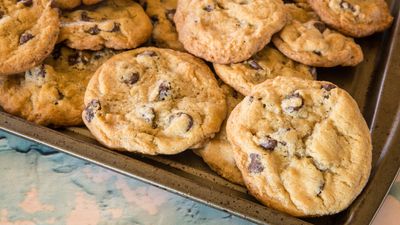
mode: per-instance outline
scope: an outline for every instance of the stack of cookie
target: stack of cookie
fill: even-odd
[[[384,0],[299,0],[286,4],[281,0],[78,0],[74,1],[58,0],[5,0],[0,3],[0,104],[4,110],[38,124],[56,127],[75,126],[85,124],[98,141],[111,149],[147,154],[177,154],[191,148],[215,171],[228,180],[247,187],[250,193],[265,205],[295,216],[319,216],[337,213],[348,207],[366,185],[371,168],[371,139],[368,128],[355,101],[348,93],[334,84],[316,80],[316,67],[355,66],[363,60],[362,50],[352,37],[362,37],[385,30],[393,19]],[[211,68],[203,60],[210,62]]]

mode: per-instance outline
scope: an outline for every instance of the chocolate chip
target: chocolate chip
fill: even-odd
[[[171,95],[171,84],[167,81],[165,81],[160,84],[159,89],[158,99],[161,101],[165,100],[167,97]]]
[[[277,140],[274,139],[268,136],[265,137],[260,140],[260,141],[259,145],[265,149],[266,150],[272,151],[276,148],[278,143]]]
[[[339,5],[340,5],[341,8],[345,9],[349,9],[353,12],[356,12],[356,10],[354,6],[350,3],[346,1],[341,1]]]
[[[77,64],[79,60],[79,55],[77,52],[73,54],[68,56],[68,64],[71,66]]]
[[[81,20],[84,21],[90,21],[92,18],[88,16],[88,12],[87,11],[83,11],[81,14]]]
[[[93,26],[95,27],[92,27],[85,31],[87,33],[92,34],[90,35],[95,35],[99,34],[101,30],[99,29],[97,25]]]
[[[139,54],[137,55],[139,56],[151,56],[149,57],[157,56],[156,52],[148,50],[147,50]]]
[[[321,85],[321,89],[325,89],[327,91],[331,91],[331,90],[336,88],[336,86],[332,84],[329,83]]]
[[[264,166],[262,164],[260,155],[255,153],[251,153],[250,156],[250,163],[248,167],[249,172],[252,173],[259,173],[263,172],[264,168]]]
[[[174,16],[176,12],[176,9],[169,9],[171,10],[166,10],[166,17],[173,25],[174,23]]]
[[[313,26],[321,32],[319,33],[323,33],[326,29],[326,25],[323,23],[318,21],[313,24]]]
[[[238,98],[238,92],[235,90],[233,90],[232,93],[232,97],[236,99]]]
[[[314,50],[313,53],[319,56],[322,56],[322,53],[320,51]]]
[[[262,70],[263,69],[256,61],[251,59],[252,60],[248,60],[247,63],[254,69],[258,70]]]
[[[138,72],[131,72],[133,73],[129,74],[128,78],[123,80],[124,83],[128,85],[132,85],[138,82],[140,77]]]
[[[287,96],[286,96],[282,102],[282,107],[284,111],[288,113],[292,113],[299,110],[304,104],[303,98],[301,97],[299,93],[293,93]]]
[[[157,24],[159,21],[159,19],[157,15],[154,15],[150,17],[151,21],[153,26]]]
[[[169,118],[169,123],[171,123],[174,119],[179,118],[185,117],[187,121],[188,121],[187,126],[185,130],[185,132],[187,132],[192,128],[194,123],[193,121],[193,117],[190,115],[186,113],[182,112],[179,112],[173,115]]]
[[[214,8],[210,5],[206,5],[208,6],[203,7],[203,11],[204,10],[208,12],[211,12],[213,9]]]
[[[18,3],[22,3],[24,6],[29,7],[33,5],[33,0],[17,0]]]
[[[101,105],[99,101],[99,100],[94,99],[86,106],[85,110],[86,112],[85,117],[86,121],[91,122],[95,115],[97,111],[101,109]]]
[[[119,32],[120,30],[120,23],[114,22],[114,24],[113,29],[109,32]]]
[[[139,110],[140,115],[147,123],[151,124],[152,128],[156,128],[157,126],[154,121],[156,116],[154,109],[152,107],[144,106],[142,107],[140,107]]]
[[[27,33],[24,33],[20,36],[19,43],[21,45],[25,44],[27,42],[33,38],[35,37],[31,34],[26,32]]]

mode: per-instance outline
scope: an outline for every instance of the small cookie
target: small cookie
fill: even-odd
[[[87,83],[96,70],[104,61],[112,56],[114,52],[107,50],[97,52],[85,51],[77,51],[65,47],[57,46],[52,54],[44,61],[42,65],[35,67],[22,74],[0,78],[0,104],[5,111],[41,125],[50,125],[58,127],[63,126],[73,126],[82,124],[81,114],[83,110],[83,98]]]
[[[230,143],[227,138],[226,131],[226,119],[221,127],[220,132],[202,148],[197,150],[194,150],[196,154],[200,155],[204,161],[213,170],[221,176],[230,181],[237,184],[244,186],[243,178],[239,170],[236,165],[233,155],[233,147]],[[225,93],[228,111],[228,115],[243,98],[243,96],[239,94],[227,85],[222,85],[221,87]]]
[[[100,67],[89,83],[85,95],[85,109],[82,116],[86,125],[97,139],[106,146],[113,149],[131,151],[146,154],[175,154],[183,151],[211,137],[218,132],[226,114],[226,103],[224,95],[208,66],[198,59],[188,54],[168,49],[148,48],[139,48],[115,56]]]
[[[55,0],[55,5],[60,8],[65,9],[72,9],[82,4],[89,5],[97,4],[98,3],[104,0]]]
[[[246,97],[232,112],[227,123],[227,133],[229,141],[236,146],[234,154],[237,165],[241,172],[249,192],[264,204],[268,206],[295,216],[319,216],[337,213],[348,207],[361,191],[367,182],[371,168],[372,147],[370,134],[367,126],[358,108],[357,104],[347,92],[328,82],[306,80],[292,77],[277,77],[254,87],[250,96]]]
[[[364,37],[372,34],[376,32],[380,32],[386,29],[391,25],[393,18],[390,13],[388,6],[385,0],[307,0],[310,5],[321,18],[322,21],[344,34],[354,37]]]
[[[82,50],[86,49],[95,50],[99,50],[105,47],[115,49],[129,49],[134,48],[145,42],[151,36],[152,26],[150,20],[143,10],[141,6],[135,2],[130,0],[109,0],[94,6],[82,6],[77,10],[69,12],[64,12],[61,18],[61,28],[60,35],[58,42],[65,42],[69,47]]]
[[[185,51],[182,43],[178,40],[178,36],[173,19],[176,11],[177,0],[147,0],[146,8],[145,10],[147,14],[150,18],[152,22],[154,28],[152,34],[151,41],[155,46],[163,48],[168,48],[180,51]]]
[[[174,19],[180,40],[183,44],[186,50],[195,55],[208,61],[221,64],[236,63],[246,60],[269,43],[272,35],[280,30],[286,23],[286,14],[282,0],[263,0],[243,1],[221,0],[180,0],[177,9]]]
[[[0,75],[9,75],[23,72],[39,64],[50,54],[53,49],[59,33],[59,15],[58,10],[52,7],[49,1],[41,0],[28,0],[24,1],[6,0],[1,0],[0,6]]]
[[[354,66],[360,63],[363,59],[363,55],[361,47],[353,41],[354,40],[326,27],[324,23],[321,22],[316,14],[308,9],[306,4],[285,4],[286,8],[291,16],[291,19],[283,29],[273,37],[273,42],[278,49],[289,58],[307,65],[319,67],[332,67],[340,65],[345,66]]]
[[[243,62],[229,65],[213,64],[215,70],[217,74],[221,79],[243,95],[249,95],[253,86],[263,82],[268,79],[274,78],[278,76],[288,76],[297,77],[305,79],[316,79],[316,69],[296,62],[288,58],[271,46],[266,46],[264,49],[257,53],[248,60]]]

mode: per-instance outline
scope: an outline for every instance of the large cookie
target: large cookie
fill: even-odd
[[[343,33],[350,36],[357,37],[362,37],[370,35],[376,32],[382,31],[388,28],[391,24],[393,20],[385,0],[309,0],[307,1],[324,22]]]
[[[26,0],[22,1],[8,0],[1,0],[0,6],[0,75],[8,75],[23,72],[39,64],[50,54],[53,49],[59,33],[59,14],[57,9],[51,7],[51,4],[44,0]]]
[[[185,51],[183,45],[178,39],[178,34],[176,30],[175,25],[173,18],[176,12],[177,0],[147,0],[146,9],[145,9],[147,14],[150,18],[154,27],[152,32],[151,43],[158,47],[164,48],[168,48],[181,51]]]
[[[130,151],[147,154],[175,154],[183,151],[211,137],[219,131],[222,122],[226,115],[226,103],[224,95],[210,69],[200,60],[188,54],[166,49],[148,48],[141,48],[116,55],[100,67],[89,83],[85,96],[85,104],[86,108],[83,113],[83,118],[86,125],[97,139],[106,146],[113,149]]]
[[[97,52],[85,51],[78,51],[56,45],[56,48],[50,56],[44,61],[42,65],[35,67],[22,74],[0,78],[0,104],[3,108],[6,111],[41,125],[64,126],[82,125],[81,115],[84,107],[83,102],[83,98],[87,83],[98,67],[107,59],[111,57],[114,53],[110,50],[106,50]]]
[[[98,3],[104,0],[55,0],[55,5],[63,9],[72,9],[82,4],[89,5],[97,4]]]
[[[218,64],[213,65],[217,74],[223,81],[231,86],[236,90],[244,95],[249,95],[253,86],[263,82],[268,79],[274,78],[278,76],[288,76],[297,77],[305,79],[315,79],[316,75],[316,69],[296,62],[288,58],[272,47],[266,46],[265,48],[251,57],[250,59],[240,63],[226,65]]]
[[[221,127],[220,132],[212,139],[202,148],[194,151],[195,153],[201,156],[204,161],[210,168],[216,172],[221,176],[230,181],[237,184],[244,185],[243,179],[241,174],[239,170],[236,165],[233,154],[233,147],[230,143],[227,138],[226,131],[226,119]],[[239,94],[230,87],[226,85],[222,85],[221,87],[225,93],[228,111],[228,115],[243,98],[243,96]]]
[[[278,49],[289,58],[307,65],[319,67],[332,67],[340,65],[345,66],[355,66],[363,60],[363,55],[361,47],[353,41],[354,40],[326,27],[324,23],[321,22],[316,14],[304,4],[286,4],[285,6],[291,18],[287,25],[278,33],[273,38],[273,42]]]
[[[282,28],[286,22],[286,14],[282,0],[255,0],[251,1],[233,0],[180,0],[177,9],[174,19],[180,40],[183,44],[186,50],[195,55],[215,63],[224,64],[240,62],[248,59],[255,53],[261,50],[264,46],[270,42],[271,36]]]
[[[69,47],[82,50],[84,49],[99,50],[105,47],[115,49],[129,49],[134,48],[145,42],[150,37],[152,30],[152,26],[150,20],[139,4],[131,0],[108,0],[93,6],[83,6],[74,11],[64,12],[61,18],[61,27],[60,36],[58,42],[65,42]]]
[[[250,193],[263,203],[268,206],[295,216],[319,216],[337,213],[348,207],[361,191],[367,182],[371,169],[372,145],[368,128],[358,108],[357,104],[347,92],[328,82],[306,80],[297,78],[283,77],[277,77],[254,87],[250,96],[246,97],[232,112],[227,123],[227,130],[228,138],[235,146],[235,159],[238,167],[242,173],[246,185]]]

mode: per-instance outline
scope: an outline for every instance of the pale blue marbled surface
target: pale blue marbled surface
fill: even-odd
[[[7,136],[8,140],[0,139],[0,175],[1,179],[0,196],[0,225],[63,224],[86,224],[213,224],[217,225],[232,224],[251,224],[251,223],[226,213],[136,180],[119,174],[65,154],[56,152],[51,149],[36,145],[0,131],[0,136]]]

